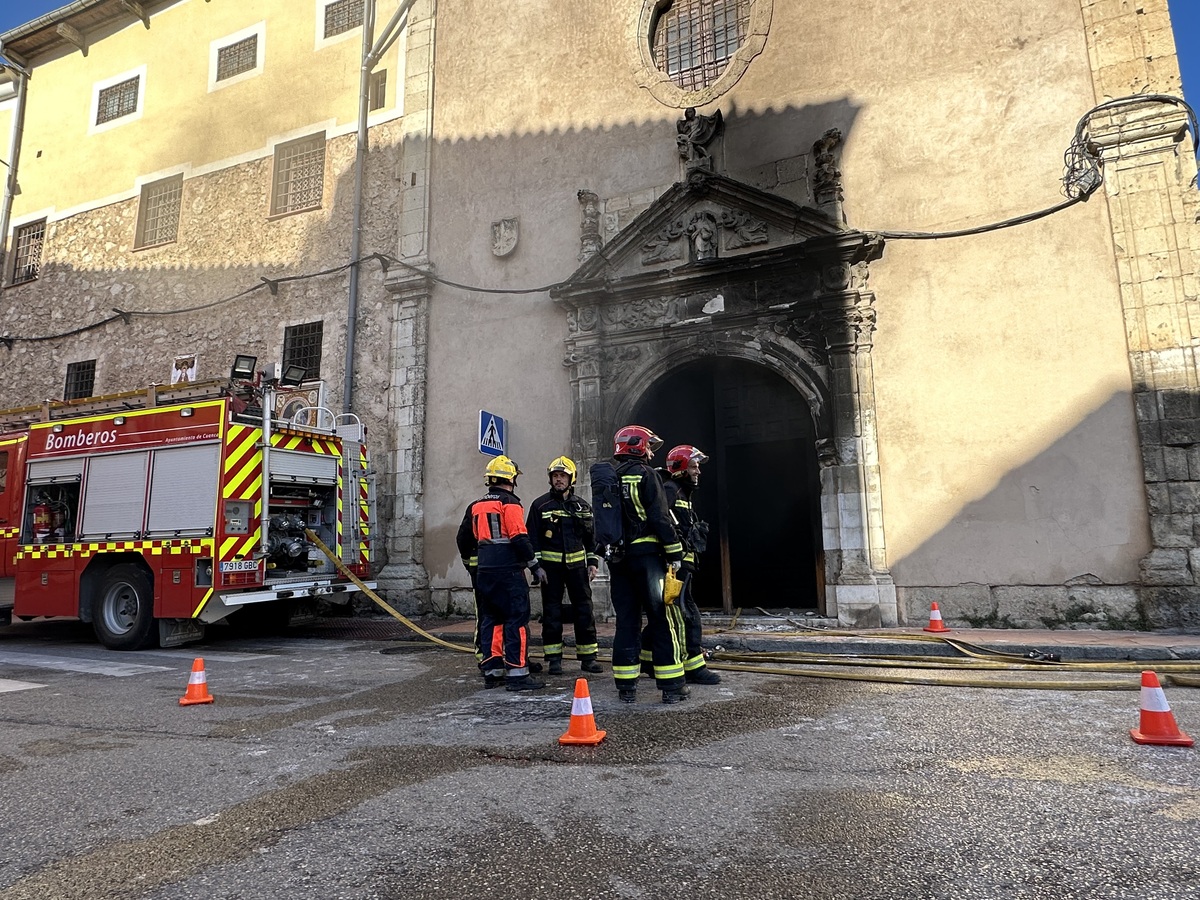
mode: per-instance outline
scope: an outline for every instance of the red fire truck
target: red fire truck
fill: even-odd
[[[0,411],[0,624],[37,617],[70,616],[91,623],[100,642],[114,651],[177,645],[203,638],[204,628],[240,610],[272,611],[294,620],[314,613],[318,599],[348,602],[357,588],[309,538],[315,535],[358,578],[371,577],[374,483],[362,424],[354,415],[336,416],[322,407],[301,407],[288,421],[275,418],[275,387],[218,380]]]

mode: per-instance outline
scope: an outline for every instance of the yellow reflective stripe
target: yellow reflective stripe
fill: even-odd
[[[631,665],[613,666],[613,675],[615,680],[631,680],[635,681],[640,676],[641,670],[640,664]]]
[[[646,513],[642,505],[640,495],[637,488],[642,479],[642,475],[625,475],[621,477],[623,483],[630,485],[630,496],[634,505],[635,511],[639,520],[646,521],[647,517]]]
[[[682,664],[667,666],[654,666],[654,675],[656,679],[672,679],[679,678],[684,676],[684,668]]]
[[[684,665],[685,672],[691,672],[703,667],[707,664],[702,653],[685,660]]]
[[[576,646],[576,657],[578,658],[595,656],[598,652],[598,644],[584,644]]]
[[[586,552],[581,550],[567,554],[566,563],[581,562],[586,559]]]
[[[683,550],[682,542],[675,542],[670,544],[665,545],[664,550],[667,555],[682,554]]]
[[[559,563],[563,562],[563,554],[556,551],[539,551],[537,555],[540,560],[548,562],[555,562]]]
[[[691,510],[692,507],[690,501],[685,500],[681,498],[676,500],[674,505],[678,508],[684,509]]]
[[[562,642],[557,644],[544,644],[543,650],[544,652],[544,656],[561,656],[563,653],[563,646]]]

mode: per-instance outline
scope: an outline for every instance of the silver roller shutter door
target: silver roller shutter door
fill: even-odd
[[[144,515],[148,452],[94,456],[90,460],[83,504],[82,536],[93,539],[107,535],[128,536],[141,531]]]
[[[72,477],[78,478],[82,475],[83,457],[74,457],[70,458],[34,461],[29,464],[29,481],[41,481],[56,478],[60,480],[66,480]]]
[[[330,455],[271,449],[268,456],[271,480],[277,482],[293,481],[297,483],[333,485],[337,482],[338,457]]]
[[[214,443],[161,450],[154,453],[148,532],[154,535],[182,533],[205,533],[214,526],[218,490],[220,445]]]

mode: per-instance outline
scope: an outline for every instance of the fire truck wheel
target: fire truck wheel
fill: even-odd
[[[151,578],[144,570],[133,564],[114,565],[105,575],[93,607],[93,627],[98,639],[105,647],[115,650],[136,650],[148,646],[156,635]]]

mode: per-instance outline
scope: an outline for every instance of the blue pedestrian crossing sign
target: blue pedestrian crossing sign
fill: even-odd
[[[506,422],[504,418],[484,410],[479,411],[479,427],[478,431],[480,452],[492,456],[499,456],[505,453],[506,443]]]

